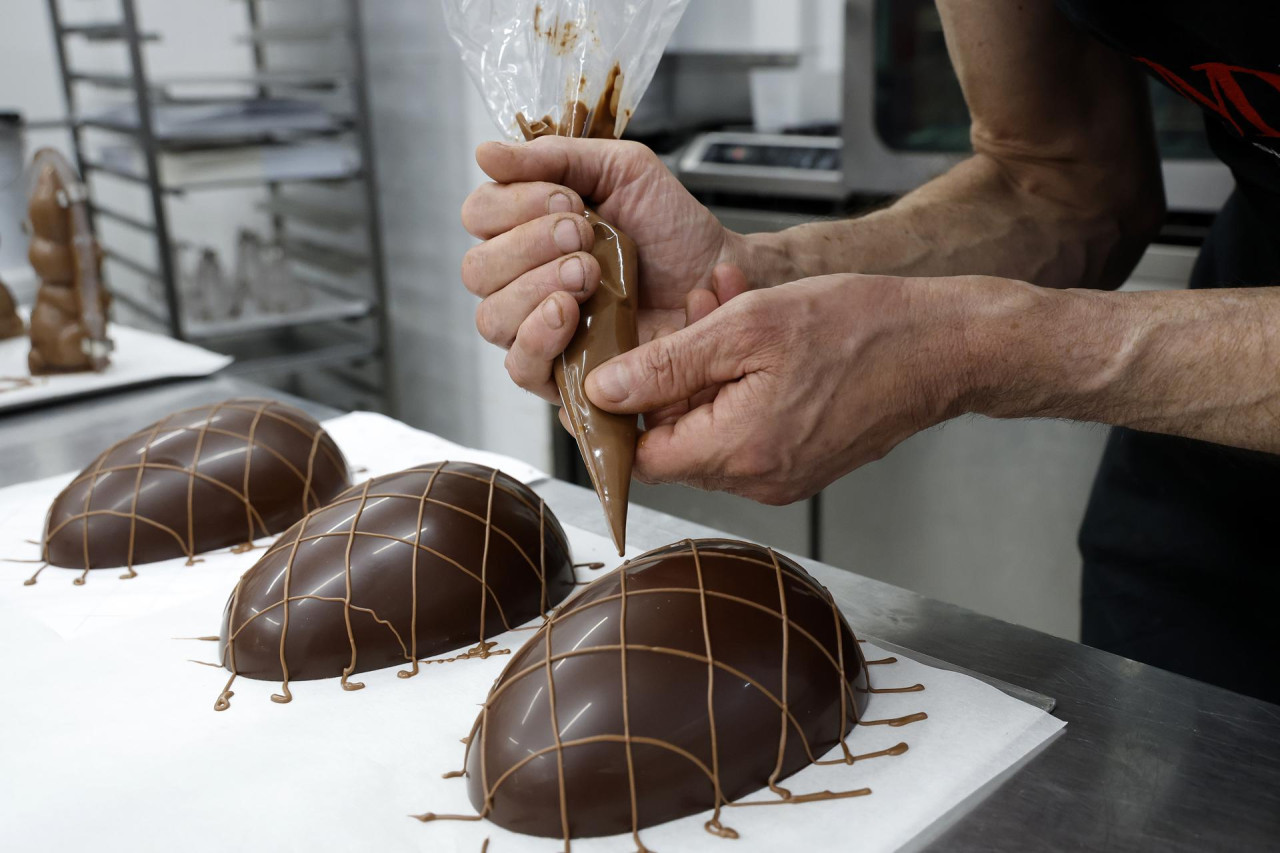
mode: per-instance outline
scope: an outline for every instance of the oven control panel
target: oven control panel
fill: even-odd
[[[805,199],[838,199],[844,196],[842,164],[842,141],[839,137],[759,134],[748,132],[714,132],[700,135],[693,140],[678,161],[678,176],[690,190],[722,192],[750,195],[783,196]]]

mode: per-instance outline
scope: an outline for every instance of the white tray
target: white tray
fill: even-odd
[[[87,372],[31,377],[26,363],[31,341],[25,336],[0,341],[0,412],[47,404],[78,396],[170,378],[189,378],[209,376],[233,362],[232,357],[216,353],[157,334],[111,323],[108,334],[115,342],[110,365],[101,373]],[[32,378],[32,384],[23,387],[11,379]]]

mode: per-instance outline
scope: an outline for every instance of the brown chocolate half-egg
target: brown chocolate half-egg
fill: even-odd
[[[644,554],[594,583],[566,604],[514,655],[484,704],[467,749],[466,773],[470,800],[480,815],[505,828],[542,837],[592,837],[632,831],[714,808],[710,829],[729,834],[718,822],[721,806],[767,786],[790,798],[777,784],[839,745],[863,712],[868,688],[865,663],[856,639],[826,589],[794,562],[765,547],[729,540],[688,540]]]
[[[530,488],[496,469],[464,462],[434,462],[378,477],[353,487],[288,529],[238,582],[225,608],[219,646],[220,662],[234,674],[257,679],[279,679],[286,681],[343,677],[359,672],[406,663],[416,669],[418,660],[476,644],[476,657],[488,654],[486,639],[537,617],[565,598],[575,584],[568,540],[552,512]]]
[[[173,413],[113,444],[84,469],[53,501],[45,524],[44,559],[54,566],[84,569],[127,567],[241,545],[284,529],[349,486],[348,467],[342,452],[316,420],[296,408],[274,400],[238,398]]]

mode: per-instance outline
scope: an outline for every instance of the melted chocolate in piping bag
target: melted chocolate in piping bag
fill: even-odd
[[[608,521],[612,538],[620,556],[624,553],[630,480],[634,463],[637,434],[637,418],[602,411],[587,398],[584,385],[587,375],[600,364],[638,345],[636,318],[638,265],[636,245],[629,237],[588,209],[585,214],[595,233],[592,254],[600,264],[601,280],[597,292],[581,305],[578,330],[554,366],[554,375],[581,454]],[[615,64],[595,109],[588,114],[579,100],[567,105],[559,135],[612,136],[622,78]],[[518,115],[518,121],[527,139],[554,134],[557,129],[549,117],[533,123]]]
[[[624,553],[630,479],[634,463],[637,434],[636,416],[610,414],[593,405],[584,391],[585,378],[596,366],[637,346],[635,275],[637,268],[635,243],[589,209],[586,215],[596,235],[592,254],[599,261],[602,273],[599,290],[581,306],[578,330],[554,367],[555,378],[581,454],[602,505],[619,555]]]

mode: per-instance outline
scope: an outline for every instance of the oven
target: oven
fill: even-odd
[[[969,118],[958,81],[947,56],[939,13],[933,0],[847,0],[844,24],[843,117],[843,186],[847,192],[903,193],[951,167],[969,152]],[[1151,97],[1169,211],[1215,213],[1225,201],[1234,184],[1229,170],[1211,154],[1204,134],[1202,109],[1151,79]]]

